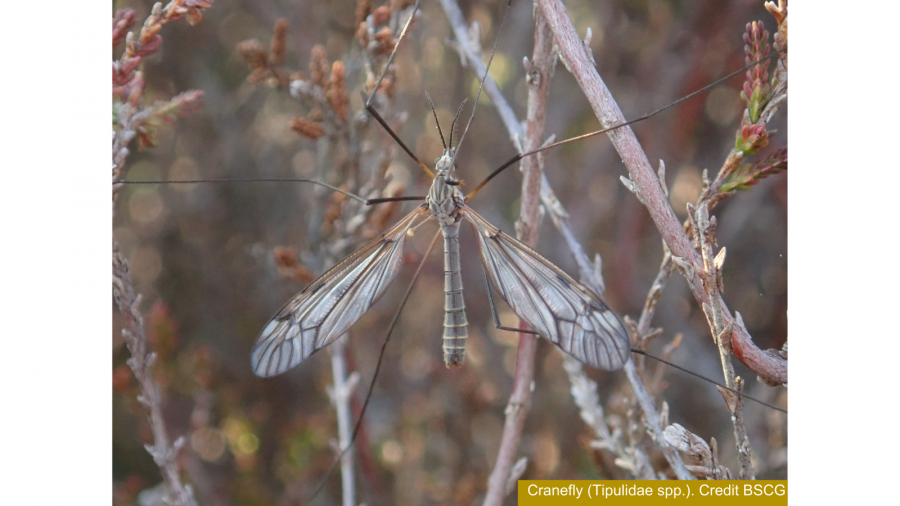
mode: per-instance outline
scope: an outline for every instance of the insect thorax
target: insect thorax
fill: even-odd
[[[445,150],[442,156],[435,161],[436,174],[434,178],[426,200],[429,211],[441,225],[452,225],[460,220],[459,210],[464,204],[465,198],[458,185],[458,181],[455,177],[452,162],[453,150]]]

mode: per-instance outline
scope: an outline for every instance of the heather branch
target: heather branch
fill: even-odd
[[[394,143],[385,134],[380,159],[373,160],[376,170],[362,170],[366,127],[371,124],[365,111],[354,114],[349,110],[344,64],[340,61],[329,62],[325,48],[317,44],[310,52],[309,77],[300,72],[291,72],[283,66],[284,41],[288,28],[286,21],[280,20],[275,23],[274,33],[268,49],[256,40],[243,41],[238,46],[238,50],[252,71],[247,79],[252,83],[266,82],[274,87],[287,90],[292,98],[308,108],[307,117],[295,117],[289,125],[295,132],[316,142],[316,171],[324,181],[326,174],[345,182],[341,187],[367,198],[397,195],[403,191],[403,184],[393,181],[384,188],[384,170],[393,159]],[[308,256],[321,258],[319,265],[334,265],[361,236],[370,238],[394,218],[399,205],[365,206],[339,193],[323,194],[319,194],[321,201],[307,217],[308,237],[313,245]],[[351,404],[353,391],[359,377],[358,372],[348,372],[345,343],[349,334],[344,334],[329,346],[332,368],[333,385],[328,389],[337,415],[338,439],[335,443],[335,452],[341,455],[342,504],[355,504],[355,484],[354,453],[364,459],[365,451],[356,452],[352,447],[353,427]],[[366,36],[393,20],[396,27],[402,15],[411,12],[406,8],[391,9],[385,5],[371,12],[371,6],[361,5],[358,14]],[[387,58],[383,48],[396,44],[396,34],[389,30],[376,43],[363,42],[368,82],[375,83],[373,63]],[[275,253],[280,272],[288,278],[307,277],[315,270],[299,262],[292,249],[276,247]],[[387,80],[375,95],[384,116],[391,119],[393,69],[388,69]],[[290,502],[300,483],[288,487],[282,501]]]
[[[348,375],[345,357],[345,351],[348,334],[344,334],[332,343],[329,349],[331,357],[334,386],[328,390],[337,414],[339,437],[337,450],[338,454],[346,448],[341,461],[342,497],[342,506],[351,506],[355,504],[355,476],[353,468],[353,450],[350,446],[353,426],[351,416],[350,403],[354,389],[359,380],[359,374],[355,372]]]
[[[524,424],[531,402],[531,393],[533,386],[534,359],[537,344],[535,335],[520,333],[513,391],[507,407],[503,433],[496,463],[488,481],[488,488],[484,501],[484,505],[500,505],[509,491],[506,486],[511,481],[510,473],[516,458]],[[535,25],[533,62],[529,67],[527,121],[524,149],[530,151],[540,146],[543,136],[549,88],[555,60],[552,50],[552,35],[543,17],[536,14]],[[530,157],[522,160],[521,168],[523,175],[520,217],[516,225],[518,239],[533,247],[537,244],[539,230],[539,196],[541,176],[543,172],[543,157]],[[527,326],[521,319],[520,326]]]
[[[157,102],[147,107],[142,106],[144,82],[138,69],[142,59],[158,50],[162,40],[158,33],[164,23],[188,15],[191,25],[201,20],[200,10],[211,6],[211,0],[174,0],[165,7],[157,3],[142,27],[138,40],[128,31],[135,24],[134,11],[130,9],[120,10],[114,15],[112,41],[114,47],[124,40],[126,47],[121,59],[113,62],[113,98],[120,97],[123,101],[113,104],[118,128],[113,134],[112,142],[113,182],[124,178],[125,161],[129,153],[128,145],[137,135],[143,146],[153,143],[150,133],[154,120],[170,122],[181,115],[192,112],[202,101],[202,91],[187,91],[166,102]],[[162,400],[158,386],[153,379],[150,369],[156,357],[155,353],[148,350],[143,320],[139,310],[140,296],[135,294],[130,277],[128,263],[121,255],[114,240],[113,245],[113,293],[118,306],[125,317],[125,325],[122,332],[131,357],[127,362],[133,371],[141,389],[138,400],[144,408],[153,434],[153,444],[145,446],[160,469],[167,488],[166,503],[191,506],[196,504],[191,487],[182,483],[176,461],[177,452],[184,444],[184,437],[180,437],[170,445],[162,410]],[[121,185],[114,185],[112,196],[113,214]]]
[[[118,61],[113,61],[113,96],[129,96],[127,85],[133,81],[138,67],[143,59],[158,50],[162,42],[162,38],[159,33],[163,25],[187,15],[189,23],[193,25],[199,22],[202,18],[201,10],[211,6],[213,0],[173,0],[164,7],[159,1],[153,5],[150,16],[146,19],[136,40],[131,31],[125,37],[126,48],[122,56]],[[116,13],[113,22],[113,46],[117,45],[122,40],[122,33],[132,26],[134,22],[133,18],[134,14],[127,9]]]
[[[113,242],[113,287],[116,302],[126,321],[122,333],[127,347],[132,356],[127,362],[133,371],[141,389],[138,400],[146,412],[153,435],[153,444],[145,447],[161,471],[167,487],[168,503],[185,506],[196,505],[191,486],[182,484],[176,460],[176,454],[185,442],[184,437],[180,437],[170,446],[161,406],[162,402],[159,388],[153,379],[150,369],[157,355],[148,350],[143,320],[139,310],[140,296],[135,295],[130,278],[128,263],[119,253],[118,246]]]
[[[734,148],[726,159],[713,182],[709,182],[705,170],[703,176],[703,187],[696,206],[707,205],[710,210],[721,200],[733,194],[735,190],[748,189],[762,179],[787,169],[787,148],[782,148],[753,165],[742,163],[746,153]],[[755,125],[742,125],[742,134],[750,132],[749,127],[754,126],[756,132],[764,132],[764,124],[768,122],[787,96],[787,6],[780,1],[778,9],[769,1],[766,6],[774,15],[779,24],[779,29],[775,36],[775,48],[779,56],[771,86],[771,95],[765,97],[766,103]],[[736,329],[732,340],[733,352],[742,362],[759,375],[764,382],[775,385],[787,382],[786,360],[771,352],[764,352],[755,346],[742,323]],[[648,331],[652,314],[651,299],[658,298],[662,286],[654,282],[638,326],[639,335],[643,336]],[[674,268],[673,257],[666,247],[664,257],[656,281],[667,279]],[[747,46],[748,53],[747,58],[748,63],[759,60],[759,45]],[[754,96],[753,89],[750,85],[754,76],[748,72],[748,78],[742,98],[749,102],[749,96]],[[763,30],[761,25],[748,24],[748,32],[758,37]],[[686,233],[692,233],[691,219],[686,219],[683,226]],[[766,86],[761,82],[755,82],[756,86]],[[745,122],[750,115],[748,111],[745,115]],[[752,43],[754,37],[748,37]],[[757,96],[756,101],[763,97]]]
[[[589,99],[593,96],[592,105],[605,129],[625,121],[607,89],[604,96],[597,83],[605,90],[605,86],[600,81],[595,69],[590,62],[583,43],[578,37],[562,5],[556,1],[539,0],[539,6],[545,15],[555,35],[556,42],[567,63],[567,67],[573,72]],[[627,377],[632,385],[637,400],[647,419],[647,425],[650,435],[659,445],[679,479],[691,479],[678,454],[664,443],[661,424],[661,418],[632,361],[628,361],[624,369]],[[648,191],[650,198],[662,201],[673,221],[677,222],[658,181],[643,153],[638,146],[636,150],[618,151],[627,164],[641,157],[651,176],[641,175],[640,186],[642,195],[644,186],[652,186],[652,191]],[[630,128],[626,127],[608,133],[611,138],[622,138],[627,132],[636,143]],[[582,80],[587,73],[593,73],[597,81],[592,84],[589,92]],[[617,112],[617,115],[599,114],[606,109]],[[603,101],[602,107],[598,101]]]
[[[596,267],[589,260],[571,228],[568,214],[553,192],[545,175],[541,174],[540,196],[544,209],[548,211],[555,225],[564,238],[579,267],[582,281],[598,294],[602,293],[603,284]],[[468,37],[468,31],[458,6],[453,0],[440,0],[456,37],[455,46],[477,75],[484,75],[485,68],[480,55],[471,47]],[[645,415],[651,422],[653,439],[662,445],[662,429],[660,423],[661,417],[630,360],[626,365],[626,375]],[[485,91],[496,109],[510,137],[515,142],[524,136],[523,128],[503,95],[488,75],[485,84]],[[687,479],[691,477],[677,453],[669,450],[663,447],[666,457],[680,478]],[[582,375],[570,374],[570,380],[573,384],[582,380],[591,381]],[[603,420],[602,416],[588,415],[597,420]],[[628,456],[621,453],[620,457]]]
[[[729,314],[720,296],[723,287],[722,274],[722,267],[725,257],[725,248],[721,249],[717,255],[713,256],[713,248],[716,243],[716,217],[710,217],[708,205],[701,204],[698,208],[689,204],[688,208],[693,227],[696,242],[699,246],[703,263],[702,267],[695,272],[700,275],[705,289],[713,303],[702,305],[717,344],[724,373],[726,386],[734,391],[741,392],[743,387],[743,380],[736,376],[731,360],[732,352],[731,336],[733,332],[734,323],[724,323]],[[751,461],[752,453],[742,413],[743,399],[731,391],[719,389],[726,401],[727,406],[732,416],[739,461],[741,466],[740,479],[754,479],[754,473]]]
[[[717,442],[713,437],[708,445],[703,439],[676,423],[668,426],[665,431],[666,442],[670,445],[694,459],[700,465],[688,465],[687,468],[692,472],[706,479],[723,480],[732,480],[733,477],[729,469],[719,464]]]
[[[145,84],[139,68],[144,58],[156,52],[160,46],[163,39],[159,33],[163,25],[187,15],[192,26],[202,18],[201,10],[211,6],[213,0],[174,0],[164,7],[159,3],[154,4],[137,37],[130,30],[135,24],[134,11],[129,8],[117,11],[113,19],[112,43],[114,48],[124,39],[126,48],[119,60],[113,61],[113,98],[118,98],[122,101],[113,103],[118,129],[114,131],[112,143],[113,169],[113,181],[124,179],[124,163],[129,153],[128,146],[135,136],[139,137],[142,147],[153,145],[152,132],[154,118],[168,123],[182,115],[190,113],[202,103],[203,93],[199,91],[184,92],[167,102],[159,101],[148,107],[141,106]],[[120,185],[113,185],[113,204],[115,204]]]
[[[701,258],[670,206],[657,177],[632,131],[628,126],[609,132],[609,137],[623,160],[636,190],[673,256],[679,257],[686,266],[702,265]],[[561,3],[557,0],[540,0],[540,4],[548,18],[556,36],[557,43],[573,74],[589,101],[602,126],[606,128],[625,122],[624,117],[596,70],[590,62]],[[767,381],[775,383],[787,382],[787,365],[785,360],[761,351],[752,344],[752,339],[742,326],[736,325],[734,331],[735,354],[749,367]],[[692,294],[700,305],[711,303],[710,296],[704,289],[697,269],[684,269]],[[726,310],[726,325],[734,320]],[[715,304],[725,307],[724,301],[716,300]],[[729,156],[728,167],[734,161]]]
[[[621,431],[617,429],[611,431],[597,392],[597,384],[585,374],[582,364],[569,355],[564,354],[563,366],[569,376],[571,385],[570,391],[575,402],[579,409],[581,418],[593,431],[598,440],[590,442],[592,448],[605,450],[617,456],[616,461],[617,465],[628,470],[638,479],[655,479],[654,469],[648,455],[633,445],[627,445],[623,442]]]

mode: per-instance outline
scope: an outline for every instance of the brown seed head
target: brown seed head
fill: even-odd
[[[317,44],[311,49],[310,68],[311,81],[316,85],[327,90],[328,83],[328,79],[330,72],[330,66],[327,59],[327,54],[324,46]]]
[[[324,136],[324,131],[321,125],[318,124],[303,118],[296,117],[290,121],[290,128],[300,135],[314,140]]]
[[[275,24],[273,37],[271,41],[269,55],[269,60],[273,66],[278,66],[282,64],[286,45],[285,43],[288,30],[288,23],[286,19],[280,17]]]
[[[365,21],[368,16],[372,11],[372,5],[371,0],[357,0],[357,5],[355,13],[355,20],[356,24],[358,24]]]
[[[380,6],[374,10],[373,15],[373,25],[377,27],[385,24],[389,21],[391,13],[391,9],[386,6]]]
[[[345,86],[345,70],[342,61],[335,61],[332,67],[331,80],[331,91],[330,95],[332,107],[342,122],[346,122],[348,101]]]
[[[262,69],[267,67],[267,56],[265,48],[259,41],[253,39],[240,42],[237,47],[238,52],[252,70]]]

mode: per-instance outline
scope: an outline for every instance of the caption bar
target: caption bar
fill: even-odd
[[[657,504],[661,502],[678,502],[686,504],[754,504],[787,505],[788,480],[724,481],[697,481],[677,480],[663,481],[641,480],[628,481],[602,480],[518,480],[518,504],[522,506],[584,504],[589,502],[611,504]]]

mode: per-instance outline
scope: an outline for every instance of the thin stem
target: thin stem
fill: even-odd
[[[455,42],[458,49],[472,68],[474,74],[481,76],[485,74],[486,67],[481,58],[481,54],[476,54],[469,41],[468,34],[468,28],[456,0],[439,0],[447,16],[454,34]],[[524,132],[509,104],[505,107],[496,107],[503,123],[510,135],[510,139],[521,138]],[[491,102],[496,105],[498,99],[505,101],[499,88],[488,74],[484,84],[484,92],[491,98]]]
[[[516,460],[523,427],[531,402],[535,354],[537,343],[535,335],[520,332],[513,391],[507,406],[505,421],[496,463],[489,479],[484,505],[501,505],[509,488],[507,484],[515,480],[510,474]],[[543,139],[549,87],[553,64],[552,37],[546,22],[541,15],[537,15],[536,19],[532,77],[529,84],[527,123],[524,150],[531,150],[540,145]],[[520,217],[516,225],[518,239],[533,247],[537,244],[538,237],[540,180],[543,170],[543,157],[531,157],[522,161],[523,180]],[[520,320],[520,326],[524,328],[526,324]]]
[[[741,467],[740,480],[754,479],[754,472],[751,460],[752,452],[742,414],[743,398],[734,392],[742,392],[743,380],[736,376],[731,359],[732,353],[732,328],[735,323],[724,323],[725,316],[730,315],[724,307],[704,304],[703,308],[715,337],[725,378],[726,386],[732,391],[720,391],[732,416],[738,459]],[[721,272],[721,263],[724,257],[713,256],[713,244],[715,240],[715,221],[710,219],[708,205],[701,203],[699,207],[689,206],[694,232],[703,262],[703,269],[698,272],[705,280],[705,288],[713,300],[720,300]]]
[[[624,127],[612,131],[608,135],[627,168],[638,197],[647,208],[651,217],[673,256],[681,258],[686,265],[701,265],[700,257],[671,207],[647,158],[630,127]],[[557,0],[539,0],[540,7],[546,15],[554,31],[559,48],[569,64],[570,69],[602,125],[608,127],[624,122],[625,118],[605,84],[589,60],[561,2]],[[752,345],[752,339],[743,326],[735,325],[733,339],[735,346],[747,351],[743,355],[736,350],[736,355],[749,367],[766,380],[773,383],[785,383],[787,379],[787,364],[785,360],[765,353]],[[686,278],[692,293],[699,305],[711,304],[709,295],[705,291],[696,268]],[[726,307],[720,295],[713,303]],[[728,313],[726,324],[734,320]]]
[[[578,37],[563,5],[557,0],[537,0],[554,33],[557,45],[567,61],[572,72],[604,127],[616,125],[625,121],[622,113],[586,55],[582,41]],[[693,250],[664,195],[655,174],[651,168],[630,127],[625,126],[608,134],[632,174],[636,172],[632,165],[647,169],[640,173],[642,184],[655,188],[654,202],[661,215],[653,218],[669,244],[669,235],[673,236],[671,242],[679,240],[676,235],[664,232],[662,225],[674,222],[681,237],[678,250]],[[632,360],[625,365],[626,374],[647,420],[647,427],[655,441],[664,442],[660,416],[635,367]],[[692,479],[678,453],[668,445],[660,444],[661,449],[679,479]]]
[[[348,334],[344,334],[335,341],[329,348],[331,357],[333,379],[334,383],[332,396],[337,416],[339,439],[338,440],[339,448],[347,448],[341,460],[342,502],[343,506],[354,506],[355,502],[355,485],[353,449],[350,445],[351,430],[351,418],[350,401],[357,376],[353,375],[348,376],[345,355],[346,341]]]
[[[128,263],[119,253],[117,244],[113,241],[113,287],[116,302],[126,321],[122,332],[127,347],[132,356],[127,362],[133,371],[141,390],[138,400],[144,407],[153,435],[153,445],[146,445],[146,449],[150,453],[161,472],[167,487],[167,502],[183,506],[196,506],[192,488],[182,483],[176,460],[177,453],[184,442],[184,437],[179,438],[171,446],[162,411],[162,402],[159,387],[153,379],[150,369],[157,355],[148,350],[143,320],[139,310],[140,296],[135,294],[130,278]]]
[[[540,198],[545,209],[564,238],[567,246],[575,259],[581,273],[580,280],[598,294],[602,293],[603,283],[595,274],[592,265],[576,237],[569,222],[569,216],[563,205],[556,197],[545,175],[541,174]],[[456,37],[456,46],[476,72],[483,72],[483,64],[468,43],[466,26],[458,6],[451,0],[441,0]],[[485,83],[485,91],[496,109],[512,141],[524,137],[524,131],[513,110],[489,75]],[[661,419],[651,399],[648,397],[638,404],[651,414],[650,418]],[[677,461],[677,466],[684,470],[684,465],[677,453],[670,456],[667,452],[667,457]],[[648,395],[645,388],[641,387],[634,388],[636,395]],[[652,434],[656,441],[664,441],[661,436],[661,431],[657,431]],[[629,381],[641,382],[640,376],[628,376]],[[578,377],[570,374],[570,379],[574,385]],[[631,458],[624,454],[618,454],[620,458]],[[685,471],[684,475],[689,480],[691,476]]]
[[[642,342],[636,343],[639,347],[643,347],[648,336],[651,335],[651,323],[658,302],[669,278],[674,270],[674,266],[671,255],[666,249],[658,272],[645,299],[645,303],[638,321],[636,329],[637,337]]]

